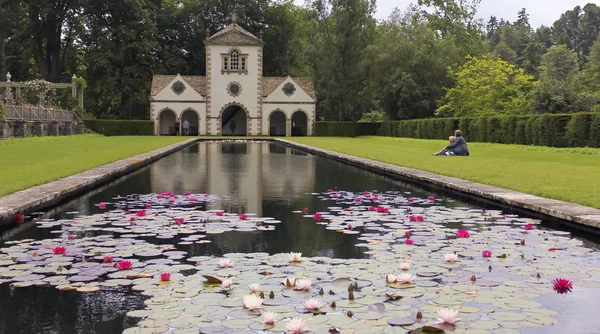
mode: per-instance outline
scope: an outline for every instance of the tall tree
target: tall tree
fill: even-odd
[[[376,22],[373,16],[375,11],[375,0],[317,0],[312,3],[318,25],[318,32],[312,44],[311,53],[311,61],[313,65],[321,115],[328,120],[341,120],[355,121],[359,120],[365,111],[370,111],[373,104],[373,98],[369,91],[368,82],[369,76],[365,64],[365,50],[372,43],[375,29]]]

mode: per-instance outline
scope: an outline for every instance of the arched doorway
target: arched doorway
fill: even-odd
[[[308,123],[308,119],[307,115],[304,111],[300,110],[297,110],[292,116],[292,136],[307,136],[308,131],[307,127]]]
[[[158,127],[159,131],[158,135],[175,135],[175,129],[174,124],[176,120],[176,115],[174,111],[170,109],[165,109],[160,112],[159,117],[159,125]]]
[[[228,107],[223,111],[221,116],[222,130],[222,135],[227,136],[247,136],[247,117],[246,110],[242,107],[237,105],[233,105]]]
[[[198,115],[196,111],[192,109],[187,109],[189,110],[184,111],[181,117],[181,130],[182,135],[189,136],[198,136],[199,134],[199,119]],[[184,126],[186,121],[186,119],[189,124],[189,126],[188,133],[185,133],[185,128]]]
[[[284,113],[280,110],[276,110],[271,113],[269,119],[269,136],[286,136],[286,117]]]

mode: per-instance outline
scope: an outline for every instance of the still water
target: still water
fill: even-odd
[[[308,257],[322,256],[334,258],[369,258],[362,248],[355,247],[358,236],[332,232],[314,224],[293,211],[309,208],[314,211],[323,210],[332,204],[310,194],[334,189],[354,192],[369,191],[396,191],[425,199],[431,192],[353,167],[272,143],[199,143],[164,158],[143,169],[49,211],[43,218],[60,219],[73,218],[74,214],[87,215],[102,212],[95,204],[123,195],[171,192],[179,194],[186,192],[222,195],[228,199],[206,204],[206,210],[221,209],[233,213],[253,213],[259,216],[274,218],[283,221],[271,232],[229,232],[207,236],[212,243],[177,247],[191,256],[206,255],[220,256],[232,252],[266,252],[272,254],[293,251],[301,252]],[[146,297],[123,289],[90,294],[63,292],[50,288],[35,288],[13,289],[4,283],[0,287],[0,333],[119,333],[124,329],[135,325],[136,321],[124,315],[130,310],[143,308]],[[0,248],[7,240],[44,239],[53,237],[49,229],[38,229],[33,222],[0,233]],[[458,201],[441,194],[433,194],[447,206],[483,208],[483,206]],[[521,331],[525,333],[552,333],[569,328],[569,319],[562,319],[564,324],[540,331]],[[589,310],[598,309],[600,303],[595,300],[585,308]],[[596,243],[588,241],[590,246],[597,247]],[[575,305],[578,299],[569,299]],[[587,312],[579,307],[578,313]],[[565,312],[560,308],[555,311]]]

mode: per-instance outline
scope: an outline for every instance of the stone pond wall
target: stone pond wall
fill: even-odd
[[[63,122],[56,122],[54,121],[50,122],[4,121],[0,121],[0,139],[6,139],[16,137],[48,136],[55,136],[79,134],[83,134],[85,131],[85,126],[83,123]]]

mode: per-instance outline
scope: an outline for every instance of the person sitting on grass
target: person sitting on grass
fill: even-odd
[[[440,151],[433,154],[434,156],[445,155],[453,155],[453,153],[449,153],[451,152],[446,148],[444,148],[444,149]],[[456,140],[456,136],[450,136],[449,139],[450,145],[454,143]]]
[[[445,148],[446,152],[443,153],[446,155],[468,156],[470,155],[467,144],[465,140],[462,135],[462,133],[459,129],[455,131],[456,140]],[[441,154],[444,150],[440,152]]]

